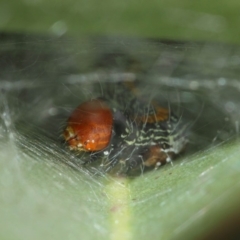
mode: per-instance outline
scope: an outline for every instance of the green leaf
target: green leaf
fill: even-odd
[[[10,38],[6,34],[1,50],[4,69],[1,72],[1,88],[0,153],[0,239],[130,239],[201,239],[239,211],[240,164],[239,159],[238,121],[239,83],[236,79],[239,69],[235,61],[229,61],[219,68],[226,53],[238,54],[239,48],[221,45],[216,46],[209,44],[198,45],[192,43],[171,45],[164,43],[154,43],[146,41],[117,39],[116,41],[105,39],[93,41],[82,39],[73,43],[68,39],[49,39],[33,36],[29,38],[17,35]],[[163,93],[167,88],[172,95],[171,103],[182,107],[186,112],[185,120],[192,121],[193,127],[189,145],[185,152],[174,161],[172,165],[168,164],[157,170],[147,172],[137,177],[119,177],[94,175],[92,169],[87,169],[81,165],[81,158],[70,152],[61,141],[60,134],[70,111],[85,98],[96,95],[94,86],[107,80],[112,69],[108,65],[104,68],[94,65],[108,51],[113,52],[116,46],[124,47],[120,51],[128,53],[140,62],[140,72],[131,72],[140,76],[143,89]],[[168,64],[173,63],[175,71],[170,67],[167,72],[162,73],[152,68],[161,54],[165,54]],[[117,60],[117,67],[122,70],[126,61],[124,57]],[[141,70],[151,69],[145,76]],[[192,78],[187,78],[191,72]]]

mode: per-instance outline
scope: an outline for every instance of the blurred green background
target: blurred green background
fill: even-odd
[[[111,0],[95,1],[89,0],[10,0],[1,0],[0,5],[0,29],[7,31],[27,31],[39,33],[40,32],[44,33],[49,32],[60,34],[66,33],[75,35],[92,34],[90,35],[102,34],[135,36],[144,37],[152,37],[172,39],[216,41],[234,43],[239,43],[240,30],[239,26],[240,18],[239,10],[240,4],[239,0],[225,0],[221,1],[215,0],[203,0],[199,1],[185,0],[154,0],[150,1],[134,0],[121,0],[123,1]]]

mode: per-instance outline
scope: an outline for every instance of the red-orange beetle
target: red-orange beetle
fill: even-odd
[[[82,151],[99,151],[105,148],[109,145],[111,139],[113,123],[113,116],[111,111],[107,104],[103,100],[99,99],[95,99],[83,103],[78,106],[72,113],[68,119],[67,126],[63,134],[64,138],[69,145],[70,149]]]

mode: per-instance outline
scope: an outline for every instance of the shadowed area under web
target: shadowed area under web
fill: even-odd
[[[132,239],[144,238],[144,233],[148,233],[154,238],[180,238],[184,232],[196,228],[203,232],[211,226],[206,223],[205,216],[213,218],[227,214],[227,210],[217,211],[216,202],[222,207],[229,195],[233,200],[238,198],[236,190],[239,186],[239,171],[237,143],[233,139],[237,137],[239,130],[239,87],[238,78],[239,51],[236,47],[208,44],[182,43],[172,43],[132,39],[83,39],[76,41],[69,39],[61,39],[19,36],[11,37],[4,35],[1,45],[1,66],[5,66],[1,72],[1,127],[0,132],[2,168],[1,183],[2,221],[4,220],[3,236],[11,231],[12,236],[20,235],[21,239],[42,237],[43,231],[46,238],[57,239],[69,236],[82,236],[89,239],[99,234],[104,239],[119,229],[108,223],[114,221],[132,233]],[[138,80],[138,87],[143,97],[149,96],[170,107],[185,121],[192,123],[189,146],[181,157],[175,161],[173,166],[165,166],[157,171],[153,171],[122,183],[117,179],[106,176],[101,177],[93,176],[94,169],[81,167],[81,157],[69,151],[61,141],[60,134],[71,111],[84,100],[96,97],[104,92],[110,81],[120,82],[127,79],[129,82]],[[121,213],[122,205],[127,217],[122,219]],[[25,219],[19,227],[13,227],[13,222],[17,226],[21,219]],[[120,199],[116,199],[115,190],[120,194]],[[231,203],[233,210],[235,205]]]

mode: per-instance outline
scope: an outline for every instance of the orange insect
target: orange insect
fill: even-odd
[[[103,149],[107,147],[110,141],[112,133],[113,121],[113,116],[111,110],[106,103],[102,100],[98,99],[94,99],[83,103],[76,108],[70,116],[67,123],[67,126],[63,134],[66,141],[69,145],[72,150],[85,151],[98,151]]]

